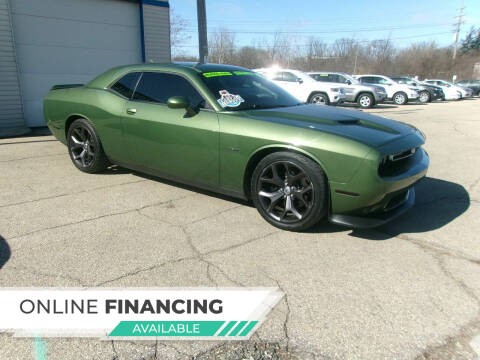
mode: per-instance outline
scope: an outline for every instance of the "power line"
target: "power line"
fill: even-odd
[[[278,31],[272,30],[237,30],[223,29],[222,32],[232,34],[300,34],[319,34],[346,33],[368,32],[377,31],[408,30],[421,28],[442,27],[450,25],[445,23],[444,24],[426,25],[416,25],[396,26],[376,27],[354,28],[345,28],[343,29],[339,28],[335,29],[317,30],[282,30]],[[186,28],[190,30],[185,30],[185,32],[194,33],[197,31],[192,28]]]
[[[441,32],[425,34],[409,36],[390,38],[386,39],[389,41],[394,40],[401,40],[419,38],[429,37],[439,35],[444,35],[452,32],[448,31],[446,32]],[[251,47],[258,48],[263,48],[267,49],[275,47],[276,48],[280,48],[285,47],[283,48],[296,47],[310,47],[311,45],[310,43],[308,44],[282,45],[255,45]],[[383,39],[379,39],[375,40],[355,40],[355,44],[368,43],[376,41]],[[175,47],[182,48],[198,48],[194,45],[179,45]]]

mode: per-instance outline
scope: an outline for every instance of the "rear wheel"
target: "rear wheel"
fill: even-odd
[[[313,93],[310,97],[308,101],[310,103],[321,105],[329,105],[330,102],[327,94],[321,93]]]
[[[359,95],[357,99],[357,104],[362,108],[371,108],[374,104],[373,96],[371,94],[365,93],[363,93]]]
[[[408,98],[406,94],[403,92],[398,92],[393,95],[393,100],[395,104],[399,105],[403,105],[407,103],[408,102]]]
[[[260,161],[254,170],[251,181],[251,192],[253,202],[260,214],[270,223],[279,228],[292,231],[299,231],[307,229],[321,220],[327,212],[327,203],[328,195],[325,174],[317,163],[302,155],[288,152],[277,152],[267,156]]]
[[[89,173],[95,173],[106,169],[108,165],[108,161],[102,147],[100,140],[93,127],[87,120],[82,118],[74,121],[69,127],[67,135],[67,144],[70,157],[74,165],[81,171]]]
[[[431,102],[430,101],[431,97],[429,92],[427,91],[421,91],[419,94],[419,101],[423,103]]]

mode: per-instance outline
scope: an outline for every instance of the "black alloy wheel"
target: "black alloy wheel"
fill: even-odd
[[[99,139],[92,125],[85,119],[78,119],[73,122],[69,128],[67,136],[67,144],[70,157],[74,165],[81,171],[89,173],[95,173],[104,170],[108,165],[108,161],[105,155]]]
[[[325,175],[319,165],[312,160],[300,154],[285,152],[278,152],[269,155],[260,161],[253,173],[251,186],[252,190],[252,199],[257,209],[264,218],[273,225],[282,229],[294,231],[302,231],[312,226],[323,218],[327,209],[327,188]]]

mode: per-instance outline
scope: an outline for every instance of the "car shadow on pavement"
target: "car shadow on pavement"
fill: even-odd
[[[10,259],[11,253],[10,247],[4,238],[0,235],[0,270],[6,262]]]
[[[401,234],[422,233],[435,230],[441,228],[454,220],[465,212],[470,206],[470,197],[467,191],[462,185],[444,180],[427,177],[415,185],[416,197],[415,205],[404,214],[398,218],[376,229],[368,230],[352,230],[351,236],[374,240],[386,240]]]
[[[423,179],[415,185],[416,197],[415,205],[404,214],[388,223],[380,227],[371,229],[351,229],[349,236],[371,240],[387,240],[395,237],[401,234],[420,233],[436,230],[446,225],[464,213],[470,206],[470,197],[467,191],[462,185],[444,180],[427,177]],[[308,231],[309,232],[328,233],[343,232],[349,228],[332,224],[325,221],[322,222]]]

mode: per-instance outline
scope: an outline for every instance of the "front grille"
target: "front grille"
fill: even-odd
[[[412,165],[417,153],[418,148],[413,148],[408,150],[401,152],[384,156],[379,166],[378,172],[380,177],[391,177],[399,175],[404,172],[408,170]]]

